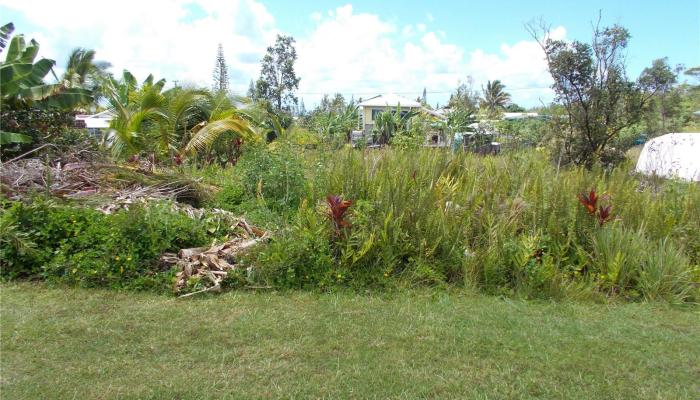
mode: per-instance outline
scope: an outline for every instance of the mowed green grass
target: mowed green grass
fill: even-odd
[[[505,398],[589,399],[700,399],[700,315],[697,308],[674,308],[650,304],[543,303],[504,299],[473,294],[466,291],[422,290],[379,295],[237,292],[186,300],[150,294],[62,288],[25,284],[2,284],[1,331],[2,399],[124,399],[375,398],[379,399],[448,398],[500,399]]]

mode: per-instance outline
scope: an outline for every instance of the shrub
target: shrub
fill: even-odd
[[[54,204],[48,201],[38,200],[30,204],[14,203],[2,215],[3,224],[9,224],[36,244],[34,251],[23,253],[4,240],[0,246],[3,257],[2,276],[11,278],[32,277],[87,286],[102,286],[118,288],[156,288],[163,289],[169,286],[170,272],[159,268],[158,257],[164,252],[205,245],[212,241],[219,232],[201,221],[196,221],[183,214],[172,211],[170,205],[166,203],[147,206],[133,206],[128,210],[106,215],[91,209]]]
[[[302,163],[289,147],[281,146],[276,149],[270,150],[263,148],[252,149],[243,155],[237,166],[240,170],[241,180],[248,196],[261,198],[272,209],[279,211],[294,209],[298,206],[307,189]]]

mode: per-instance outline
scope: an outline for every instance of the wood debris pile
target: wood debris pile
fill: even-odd
[[[176,294],[182,293],[187,286],[190,279],[195,278],[206,287],[201,290],[184,294],[180,297],[187,297],[195,294],[212,291],[218,293],[221,289],[221,283],[226,277],[229,271],[242,268],[238,262],[239,256],[244,254],[256,245],[266,240],[269,235],[265,232],[248,224],[244,219],[239,219],[237,226],[242,234],[221,244],[209,247],[182,249],[176,254],[172,253],[166,253],[161,256],[161,262],[167,266],[176,266],[179,270],[176,275],[174,290]]]

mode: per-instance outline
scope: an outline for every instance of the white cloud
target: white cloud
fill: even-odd
[[[233,90],[246,91],[249,80],[258,76],[260,59],[278,32],[275,19],[262,4],[254,0],[152,0],[146,1],[124,0],[117,6],[104,10],[91,0],[56,1],[22,0],[0,0],[1,7],[18,11],[33,24],[44,29],[26,36],[35,36],[42,46],[41,55],[63,63],[72,45],[97,49],[98,59],[111,62],[117,75],[125,67],[142,79],[149,73],[169,79],[205,85],[210,84],[217,43],[223,43]],[[332,10],[321,10],[310,14],[311,30],[297,39],[298,60],[296,70],[301,79],[299,91],[308,108],[317,102],[323,93],[339,92],[357,97],[389,92],[401,93],[408,97],[417,97],[425,87],[430,92],[441,92],[428,95],[430,101],[444,103],[457,85],[471,75],[477,88],[488,80],[501,79],[517,103],[537,106],[539,98],[551,100],[550,81],[540,47],[530,40],[502,44],[497,51],[473,50],[450,42],[447,34],[417,21],[402,21],[401,25],[371,13],[356,13],[349,4]],[[552,31],[552,38],[565,38],[566,29],[559,27]],[[435,20],[428,14],[427,21]]]
[[[213,0],[156,0],[142,1],[128,0],[107,8],[98,6],[92,0],[52,1],[24,0],[20,2],[9,0],[0,0],[1,6],[21,12],[32,23],[44,29],[44,34],[33,34],[41,44],[41,56],[57,59],[60,67],[70,49],[67,45],[94,48],[97,52],[97,58],[111,62],[115,73],[119,74],[126,67],[141,80],[150,72],[158,78],[209,85],[218,43],[223,44],[233,88],[244,91],[250,78],[259,74],[259,64],[266,47],[273,41],[276,31],[274,19],[262,4],[252,0],[232,0],[224,2]]]
[[[479,49],[466,53],[461,47],[446,40],[447,34],[441,31],[432,32],[423,24],[397,26],[373,14],[354,13],[350,4],[325,13],[329,16],[321,18],[310,35],[298,40],[298,54],[297,73],[301,77],[300,92],[307,106],[318,102],[323,93],[340,92],[347,96],[363,97],[386,92],[402,93],[407,97],[417,97],[425,87],[430,92],[441,92],[428,95],[430,101],[445,103],[451,91],[468,76],[472,76],[477,89],[488,80],[500,79],[511,93],[514,101],[530,106],[539,105],[539,100],[549,101],[552,95],[549,86],[551,82],[541,49],[535,41],[521,41],[514,44],[502,44],[498,52],[492,53]],[[562,26],[553,30],[553,36],[564,39],[566,32]]]

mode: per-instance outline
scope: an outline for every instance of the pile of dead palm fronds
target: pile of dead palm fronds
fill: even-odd
[[[172,253],[166,253],[162,255],[161,262],[167,266],[176,266],[178,270],[173,290],[177,294],[183,293],[183,289],[188,288],[188,282],[194,278],[203,285],[204,289],[184,294],[180,297],[185,297],[204,292],[221,292],[221,284],[229,272],[240,268],[239,257],[255,246],[268,238],[267,233],[250,225],[242,218],[235,227],[240,228],[240,234],[232,239],[220,244],[209,247],[205,247],[182,249],[176,254]]]
[[[196,179],[188,178],[174,172],[163,171],[155,172],[150,168],[144,168],[137,164],[129,164],[121,165],[110,163],[78,162],[66,164],[48,164],[37,158],[19,160],[2,164],[0,174],[0,187],[4,195],[12,200],[19,200],[33,193],[42,192],[58,197],[72,199],[83,199],[95,197],[110,199],[116,204],[125,204],[137,202],[141,199],[168,199],[197,205],[217,189],[203,184]]]

